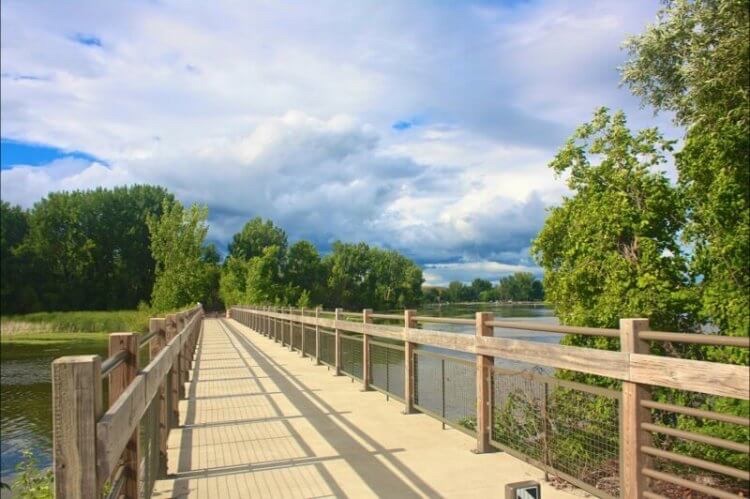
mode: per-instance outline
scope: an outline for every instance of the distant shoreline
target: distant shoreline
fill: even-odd
[[[549,303],[544,301],[517,301],[515,302],[448,302],[436,303],[438,302],[424,304],[424,306],[444,306],[467,305],[480,305],[503,306],[549,306]]]

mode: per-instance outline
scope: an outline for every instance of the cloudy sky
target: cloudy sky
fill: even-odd
[[[201,202],[210,206],[210,238],[222,245],[252,216],[269,217],[286,230],[291,240],[310,239],[325,253],[333,240],[363,241],[403,252],[424,266],[427,283],[443,283],[452,279],[493,278],[518,270],[538,271],[528,254],[529,243],[543,223],[546,208],[559,202],[566,189],[546,165],[566,137],[600,105],[625,109],[634,128],[658,124],[672,134],[667,119],[655,116],[619,85],[617,67],[626,58],[620,43],[655,19],[657,1],[558,1],[450,2],[442,1],[186,2],[182,1],[76,2],[4,0],[1,9],[1,70],[2,200],[28,207],[51,191],[149,182],[166,186],[185,203]]]

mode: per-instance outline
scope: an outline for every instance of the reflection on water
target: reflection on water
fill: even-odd
[[[4,483],[12,482],[14,472],[24,450],[31,449],[36,456],[41,467],[51,466],[52,432],[51,409],[51,362],[58,356],[80,354],[97,354],[104,355],[106,351],[106,340],[100,335],[92,334],[90,339],[82,340],[78,337],[74,340],[65,340],[62,334],[59,341],[26,342],[18,344],[3,342],[0,360],[0,474]]]

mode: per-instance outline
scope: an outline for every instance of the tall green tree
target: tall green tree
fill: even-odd
[[[207,299],[211,291],[212,266],[216,263],[204,259],[203,243],[208,229],[206,222],[208,211],[206,207],[193,205],[186,210],[180,202],[175,200],[169,201],[165,200],[161,217],[152,216],[146,219],[151,236],[151,249],[156,265],[156,277],[152,294],[152,307],[157,310],[164,311],[184,307]]]
[[[282,282],[281,275],[284,256],[280,247],[273,245],[264,248],[261,255],[249,259],[246,265],[246,284],[244,296],[244,302],[252,304],[269,304],[284,305],[289,304],[286,294],[286,288]]]
[[[28,232],[28,213],[18,206],[13,206],[3,201],[0,205],[0,309],[3,313],[16,312],[26,312],[35,310],[39,305],[32,283],[31,267],[19,250]]]
[[[676,156],[680,193],[686,207],[688,220],[684,233],[685,239],[693,248],[692,271],[696,276],[701,299],[702,320],[717,325],[723,334],[747,336],[750,326],[750,58],[750,3],[746,0],[666,0],[656,22],[648,26],[643,33],[625,41],[630,58],[622,69],[623,80],[637,96],[657,110],[673,111],[676,123],[685,129],[684,146]],[[715,350],[717,359],[740,361],[741,351],[725,357]]]
[[[271,220],[264,220],[260,217],[256,217],[246,223],[240,232],[234,235],[232,241],[228,246],[229,256],[236,258],[240,258],[247,260],[257,256],[262,256],[265,248],[272,246],[277,246],[282,255],[286,250],[287,246],[287,237],[285,232],[280,228],[274,225]]]
[[[317,248],[311,242],[302,240],[290,246],[287,252],[285,261],[284,276],[287,287],[287,303],[296,304],[301,301],[309,306],[313,303],[322,303],[324,298],[325,270]]]
[[[148,216],[159,216],[163,201],[174,198],[164,188],[152,186],[131,186],[108,189],[52,193],[34,205],[28,216],[28,231],[21,246],[15,252],[24,271],[32,275],[24,280],[33,286],[33,293],[38,299],[39,308],[50,310],[83,310],[135,308],[141,300],[148,300],[153,286],[155,266],[150,250],[150,238],[146,220]]]
[[[374,293],[372,275],[372,263],[369,245],[362,243],[355,244],[335,242],[331,253],[325,257],[324,262],[327,272],[327,298],[325,304],[329,306],[338,306],[349,310],[353,310],[372,302]]]
[[[646,129],[634,134],[628,129],[625,116],[622,112],[611,113],[603,107],[596,112],[591,122],[581,126],[559,151],[550,165],[557,175],[567,175],[567,185],[571,192],[558,207],[553,208],[532,246],[533,255],[544,270],[544,290],[562,324],[616,328],[621,317],[650,317],[655,328],[675,330],[688,325],[694,308],[686,262],[678,241],[678,234],[684,222],[677,192],[663,172],[656,170],[667,161],[665,156],[671,149],[671,143],[663,139],[656,129]],[[602,340],[572,336],[567,340],[580,345]]]

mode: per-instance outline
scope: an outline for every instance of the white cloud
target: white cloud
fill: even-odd
[[[659,7],[649,2],[525,2],[514,5],[384,2],[294,4],[212,2],[205,5],[169,1],[138,4],[114,2],[7,2],[1,4],[2,137],[88,152],[111,166],[77,160],[34,168],[21,166],[2,171],[2,198],[28,206],[51,190],[146,182],[163,184],[184,201],[207,203],[212,211],[210,238],[224,242],[252,215],[271,217],[295,238],[310,238],[324,248],[334,239],[361,240],[396,248],[423,262],[495,260],[503,265],[528,264],[527,246],[543,221],[545,207],[558,201],[565,188],[545,166],[563,139],[599,105],[625,107],[638,123],[652,120],[618,84],[615,66],[625,58],[618,46],[628,33],[640,31]],[[102,47],[83,45],[72,40],[78,32],[99,38]],[[390,127],[398,119],[415,123],[401,133]],[[480,269],[463,265],[465,276]]]

